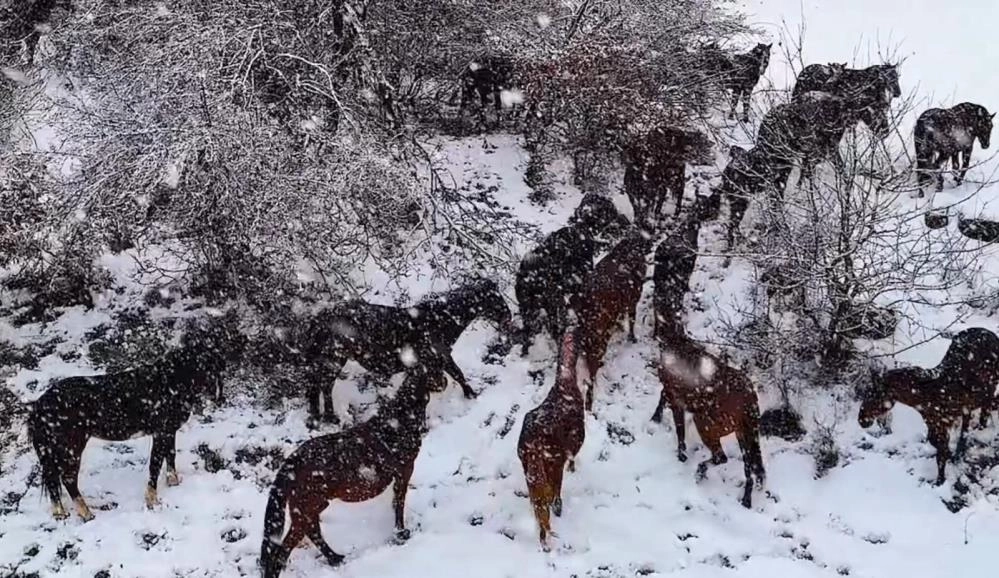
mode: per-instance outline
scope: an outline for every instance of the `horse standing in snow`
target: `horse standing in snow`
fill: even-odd
[[[706,136],[699,132],[670,127],[657,127],[636,142],[626,147],[623,155],[624,173],[624,189],[634,210],[636,224],[647,227],[659,219],[667,195],[672,194],[675,204],[675,215],[680,214],[686,181],[685,173],[688,162],[709,162],[711,153],[711,143]]]
[[[960,417],[961,426],[953,458],[960,458],[964,453],[971,412],[981,410],[980,426],[984,426],[990,413],[998,407],[994,388],[999,381],[999,336],[984,328],[971,328],[959,332],[954,338],[943,359],[935,369],[908,367],[880,373],[872,371],[872,386],[861,394],[862,403],[857,420],[863,428],[871,427],[876,419],[886,414],[898,402],[917,409],[927,425],[927,439],[937,452],[938,475],[935,484],[940,485],[945,481],[945,465],[951,455],[949,445],[951,428]]]
[[[640,298],[647,268],[646,256],[651,247],[651,237],[643,231],[637,229],[621,241],[600,261],[585,282],[578,311],[580,356],[588,368],[586,404],[587,411],[592,409],[594,382],[601,367],[608,344],[616,329],[622,321],[627,321],[629,339],[635,342],[634,329],[637,305]]]
[[[512,314],[493,280],[479,280],[442,294],[430,295],[412,306],[402,308],[372,304],[359,300],[350,301],[339,307],[321,312],[306,324],[302,333],[292,339],[298,347],[299,361],[309,368],[309,411],[313,420],[323,415],[330,420],[335,420],[332,404],[332,393],[335,380],[346,361],[351,358],[384,380],[424,357],[432,357],[460,386],[466,399],[477,396],[450,354],[454,344],[473,320],[483,317],[495,323],[503,332],[508,331]],[[324,414],[319,413],[321,400],[325,410]]]
[[[554,342],[559,342],[570,312],[576,309],[584,281],[592,271],[598,236],[604,234],[616,235],[628,225],[627,219],[620,215],[609,198],[590,193],[584,196],[568,225],[550,234],[522,260],[516,277],[515,290],[523,325],[521,354],[526,355],[534,337],[538,333],[542,310],[547,320],[548,332]]]
[[[653,281],[654,285],[653,302],[654,324],[653,334],[658,339],[684,331],[682,320],[684,295],[688,292],[690,279],[695,267],[697,255],[700,224],[709,217],[717,203],[717,199],[699,197],[695,203],[695,207],[674,233],[661,242],[656,249],[654,258]]]
[[[738,104],[741,99],[743,106],[743,122],[749,122],[748,110],[752,93],[760,78],[765,72],[770,60],[772,44],[758,43],[754,48],[745,53],[732,56],[728,55],[715,45],[706,48],[706,65],[709,70],[718,76],[723,89],[731,91],[731,96],[729,118],[735,118]]]
[[[950,160],[952,170],[956,171],[955,182],[957,186],[961,184],[968,170],[975,139],[977,139],[983,149],[989,149],[994,113],[990,114],[984,106],[965,102],[948,109],[932,108],[922,113],[918,118],[915,130],[915,146],[919,192],[920,197],[924,196],[923,189],[924,183],[930,179],[930,172],[936,172],[936,193],[943,190],[943,175],[940,171],[944,163]]]
[[[734,245],[736,235],[749,205],[750,199],[769,186],[771,180],[768,164],[758,148],[747,149],[734,145],[730,149],[730,158],[722,174],[722,181],[715,193],[715,202],[720,203],[722,198],[727,199],[729,210],[726,237],[726,249],[731,249]]]
[[[744,373],[729,366],[685,336],[677,334],[664,339],[658,372],[663,389],[660,400],[652,417],[654,422],[661,422],[664,407],[668,403],[673,415],[678,447],[677,456],[681,462],[686,462],[685,425],[685,412],[691,412],[700,437],[711,453],[711,457],[697,465],[697,478],[703,479],[709,466],[727,463],[727,457],[722,447],[721,438],[734,432],[742,451],[746,480],[741,504],[747,508],[751,507],[753,482],[762,487],[765,481],[765,471],[760,444],[760,414],[758,397],[752,383]]]
[[[891,100],[901,96],[899,81],[898,65],[888,64],[875,65],[862,69],[851,69],[842,64],[830,64],[826,65],[809,65],[799,74],[792,92],[792,99],[814,91],[826,92],[850,100],[855,100],[857,96],[865,97],[871,93],[887,107]]]
[[[278,578],[292,550],[307,536],[332,566],[339,565],[345,557],[334,551],[323,538],[319,517],[333,499],[349,502],[366,501],[377,497],[392,483],[396,536],[400,541],[410,537],[404,522],[405,497],[426,429],[426,409],[432,392],[444,391],[447,383],[445,375],[431,365],[416,365],[409,370],[394,399],[380,407],[375,416],[361,424],[337,433],[319,436],[303,443],[282,465],[271,488],[266,508],[260,562],[264,578]],[[290,526],[285,533],[286,510],[290,517]]]
[[[790,102],[773,107],[764,117],[757,135],[757,148],[772,177],[773,185],[781,198],[794,165],[800,162],[801,170],[799,181],[806,179],[811,180],[815,165],[824,160],[831,160],[841,175],[845,172],[845,164],[839,152],[839,145],[845,132],[859,121],[868,126],[878,138],[886,137],[890,127],[887,115],[887,106],[877,90],[869,88],[867,92],[853,95],[847,99],[820,92],[808,92]]]
[[[470,63],[463,72],[461,76],[461,95],[459,110],[464,110],[468,103],[473,102],[477,93],[483,112],[487,105],[490,94],[493,98],[495,110],[500,111],[502,104],[502,92],[511,88],[514,69],[513,61],[509,57],[497,55],[490,55]]]
[[[570,471],[574,471],[574,459],[585,440],[585,422],[584,399],[582,389],[588,381],[578,374],[577,338],[575,329],[568,329],[562,339],[556,381],[543,402],[525,415],[518,443],[518,455],[524,470],[531,504],[540,529],[540,543],[545,550],[549,550],[548,537],[551,533],[550,512],[561,517],[562,509],[562,499],[561,495],[563,475],[567,464]]]
[[[167,485],[176,486],[180,481],[175,462],[177,430],[188,420],[196,403],[210,394],[221,400],[221,373],[229,363],[239,358],[246,342],[242,336],[214,326],[207,331],[192,331],[183,337],[182,346],[154,364],[114,374],[70,377],[58,380],[34,403],[28,421],[29,436],[40,461],[43,489],[50,499],[54,518],[61,519],[68,515],[60,502],[61,486],[65,486],[84,522],[94,518],[77,485],[83,451],[90,438],[121,441],[152,435],[153,442],[149,463],[149,476],[145,496],[146,505],[151,508],[159,503],[157,493],[158,479],[164,460],[167,466]]]

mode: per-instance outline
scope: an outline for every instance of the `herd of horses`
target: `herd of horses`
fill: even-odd
[[[710,466],[727,462],[720,439],[734,433],[742,452],[746,478],[741,504],[751,508],[754,484],[762,487],[766,473],[760,442],[760,406],[753,380],[688,336],[683,324],[684,301],[697,260],[699,226],[718,217],[723,197],[730,203],[729,245],[754,191],[769,184],[782,191],[794,165],[808,176],[816,163],[838,158],[838,144],[845,131],[860,121],[884,137],[890,100],[900,95],[897,67],[883,64],[858,71],[835,64],[806,67],[790,103],[774,107],[762,120],[755,148],[733,147],[719,186],[710,195],[698,196],[682,216],[684,154],[671,153],[692,147],[690,132],[667,127],[655,130],[625,157],[625,186],[635,209],[635,223],[620,214],[608,197],[586,193],[567,224],[544,238],[521,262],[514,285],[523,326],[515,337],[512,313],[494,280],[474,280],[448,292],[431,295],[407,307],[388,307],[355,300],[315,313],[287,338],[289,355],[306,370],[310,420],[336,420],[330,400],[333,384],[346,360],[353,359],[386,385],[393,374],[405,373],[394,399],[381,403],[376,415],[358,425],[309,439],[285,460],[274,480],[267,501],[260,563],[264,578],[278,577],[293,549],[307,537],[334,566],[344,560],[322,536],[318,518],[333,498],[349,502],[369,500],[392,485],[397,539],[408,538],[404,514],[406,492],[427,427],[426,408],[432,394],[444,390],[449,375],[469,399],[477,396],[451,356],[453,345],[474,319],[494,322],[502,335],[518,339],[523,356],[543,332],[557,345],[556,381],[541,404],[525,414],[517,446],[543,548],[548,549],[552,515],[562,515],[562,482],[585,440],[585,414],[592,411],[596,383],[611,341],[625,323],[628,339],[635,342],[636,310],[646,279],[647,257],[654,248],[653,327],[662,393],[651,419],[660,422],[667,405],[674,418],[678,459],[686,462],[685,415],[689,413],[710,456],[695,469],[700,479]],[[81,455],[88,439],[123,440],[153,435],[146,503],[155,506],[160,469],[166,461],[168,486],[181,482],[175,463],[175,434],[202,399],[222,396],[221,377],[226,367],[248,356],[248,338],[224,324],[211,321],[188,332],[178,349],[154,364],[119,373],[56,380],[33,406],[27,427],[41,465],[42,484],[57,519],[67,516],[60,497],[64,486],[84,521],[93,516],[77,485]],[[930,442],[937,450],[940,484],[949,455],[949,427],[962,419],[957,455],[962,451],[971,412],[982,411],[982,424],[996,405],[994,387],[999,378],[999,337],[986,329],[974,328],[957,333],[940,367],[872,371],[871,385],[863,390],[859,421],[866,428],[898,402],[916,407],[927,422]],[[973,137],[987,148],[992,116],[975,104],[947,110],[933,109],[919,117],[916,148],[928,168],[963,154],[965,168]],[[729,73],[733,114],[739,99],[745,103],[769,60],[769,45],[761,45],[716,67]],[[480,65],[467,80],[463,99],[478,92],[484,103],[509,72]],[[658,241],[650,222],[659,218],[663,195],[674,194],[679,222]],[[594,264],[599,248],[610,246],[605,256]]]

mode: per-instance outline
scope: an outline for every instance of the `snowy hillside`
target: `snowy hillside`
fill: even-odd
[[[455,359],[480,397],[467,401],[454,383],[430,402],[430,425],[408,494],[405,516],[414,536],[404,544],[393,544],[391,490],[368,503],[333,503],[323,516],[323,533],[333,548],[348,555],[345,565],[334,569],[307,543],[295,551],[283,576],[365,578],[502,578],[675,576],[679,578],[765,578],[986,576],[999,549],[999,467],[995,467],[996,423],[974,432],[968,463],[948,466],[948,483],[935,488],[934,450],[925,442],[925,426],[915,410],[896,405],[892,433],[876,437],[859,426],[850,383],[795,399],[810,433],[801,442],[762,439],[768,481],[748,511],[739,505],[744,472],[735,438],[724,440],[730,460],[695,484],[695,465],[708,456],[693,427],[687,426],[690,461],[679,463],[673,426],[649,421],[660,392],[651,333],[651,283],[646,284],[639,310],[638,342],[630,345],[622,334],[613,340],[595,394],[594,414],[587,416],[585,442],[574,473],[566,474],[564,514],[552,522],[558,537],[551,553],[541,552],[516,447],[523,415],[545,397],[555,378],[552,344],[540,338],[525,359],[515,350],[499,360],[492,352],[497,330],[483,321],[475,322],[456,344]],[[280,409],[265,409],[238,394],[227,405],[191,419],[179,432],[177,464],[183,484],[160,490],[161,507],[149,512],[143,501],[151,439],[109,444],[92,440],[84,456],[80,485],[97,518],[85,524],[76,516],[54,522],[32,472],[37,462],[22,427],[10,452],[0,456],[0,577],[256,577],[267,491],[281,460],[316,432],[307,431],[303,398],[288,399]],[[999,82],[992,68],[999,54],[991,29],[999,13],[989,2],[974,2],[976,8],[896,0],[807,0],[805,62],[852,61],[853,49],[877,38],[901,46],[903,88],[940,105],[972,100],[999,110]],[[440,140],[447,166],[459,184],[483,183],[511,218],[547,233],[563,225],[581,198],[562,163],[555,166],[559,198],[543,210],[530,202],[523,176],[527,157],[516,136],[502,135]],[[22,400],[34,400],[51,378],[94,371],[79,354],[88,333],[141,295],[141,288],[127,287],[117,294],[109,290],[93,311],[73,308],[51,323],[16,327],[0,321],[0,338],[18,344],[62,341],[33,368],[8,376],[7,387]],[[723,267],[721,223],[709,223],[700,231],[703,250],[692,283],[692,299],[709,306],[690,311],[687,326],[697,338],[712,339],[751,291],[743,262]],[[979,326],[999,330],[996,318],[964,305],[940,308],[912,305],[925,326],[902,325],[895,336],[874,348],[901,351],[898,362],[933,367],[942,357],[950,341],[940,338],[909,348],[937,330]],[[375,288],[368,300],[388,304],[404,290],[411,299],[446,288],[447,281],[433,277],[429,264],[396,281],[372,266],[356,273]],[[793,31],[800,19],[799,0],[754,0],[746,5],[776,42],[783,18]],[[816,480],[812,446],[818,424],[833,426],[841,460],[826,476]],[[349,406],[374,412],[375,393],[352,379],[338,381],[334,403],[342,416]],[[934,203],[955,202],[994,177],[999,161],[991,158],[973,169],[963,189],[947,189]],[[999,185],[976,193],[960,210],[999,216]],[[789,86],[788,65],[775,53],[767,76],[778,89]],[[996,287],[999,254],[986,247],[987,267],[978,289]],[[779,396],[770,383],[760,383],[761,407],[775,407]],[[129,262],[113,262],[123,286]],[[513,308],[512,273],[502,286]],[[630,215],[626,197],[615,194],[615,204]],[[227,385],[237,393],[246,387],[236,377]],[[532,247],[526,242],[512,249],[521,256]],[[857,65],[875,61],[860,53]]]

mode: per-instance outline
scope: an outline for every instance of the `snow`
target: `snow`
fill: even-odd
[[[768,475],[766,489],[754,492],[753,510],[738,505],[744,475],[735,439],[724,440],[729,463],[711,468],[703,483],[693,480],[697,463],[708,456],[693,427],[687,427],[690,462],[677,462],[673,427],[648,421],[660,393],[652,365],[658,354],[651,341],[651,286],[647,283],[640,307],[636,345],[618,335],[594,384],[595,413],[586,417],[586,439],[573,472],[565,475],[563,516],[552,520],[557,537],[553,553],[541,552],[515,445],[523,415],[542,401],[555,380],[555,345],[539,338],[526,359],[512,351],[499,365],[486,360],[495,329],[476,321],[455,346],[455,359],[480,397],[466,401],[456,386],[434,396],[428,409],[429,427],[407,497],[406,517],[414,536],[405,544],[394,545],[391,491],[363,504],[333,504],[322,517],[326,541],[349,558],[341,568],[329,568],[316,549],[305,545],[294,552],[284,576],[372,578],[476,576],[480,578],[672,575],[682,578],[979,576],[992,566],[999,543],[999,498],[985,489],[972,489],[965,508],[954,515],[945,506],[962,465],[948,465],[948,483],[934,488],[935,463],[917,412],[896,405],[892,433],[876,437],[856,425],[857,405],[836,388],[799,400],[808,430],[817,422],[835,424],[841,464],[816,481],[808,439],[793,444],[769,437],[761,441]],[[184,483],[170,488],[160,479],[161,506],[149,512],[142,501],[151,439],[114,443],[92,441],[84,455],[80,484],[97,518],[54,522],[37,486],[30,488],[13,512],[0,504],[0,574],[53,576],[209,576],[255,576],[268,486],[278,465],[266,457],[254,464],[244,450],[258,448],[286,456],[310,436],[302,399],[289,400],[277,409],[261,409],[237,394],[229,405],[193,418],[179,431],[177,464]],[[869,38],[903,41],[903,91],[933,89],[949,103],[970,99],[999,109],[999,81],[991,72],[997,49],[990,32],[999,8],[985,1],[941,7],[922,0],[838,0],[835,7],[812,0],[754,0],[749,7],[772,32],[783,17],[794,28],[802,4],[808,17],[806,62],[845,61]],[[494,136],[442,141],[442,151],[459,183],[495,184],[511,214],[545,234],[563,225],[581,196],[573,187],[557,182],[558,199],[542,210],[529,203],[521,175],[527,158],[514,136]],[[57,335],[65,340],[53,354],[7,380],[7,386],[25,401],[36,398],[49,378],[96,372],[83,358],[67,361],[59,353],[82,352],[86,332],[111,320],[109,312],[133,302],[141,292],[130,286],[121,294],[102,295],[97,310],[68,309],[56,322],[16,328],[0,322],[0,337],[19,344],[38,343]],[[697,337],[710,337],[721,319],[736,316],[747,293],[748,267],[737,260],[723,270],[721,257],[700,257],[689,298],[703,304],[704,313],[691,312],[687,328]],[[917,310],[926,328],[902,326],[891,346],[902,351],[898,362],[934,366],[950,342],[937,338],[914,348],[932,328],[996,327],[994,317],[956,306]],[[377,288],[364,298],[389,305],[404,290],[412,300],[447,287],[425,264],[398,281],[370,266],[356,274]],[[21,430],[21,449],[0,457],[0,497],[22,494],[36,461]],[[342,416],[347,405],[376,411],[375,394],[348,378],[336,385],[334,405]],[[119,286],[128,282],[131,259],[105,257]],[[996,209],[994,186],[975,195],[968,211]],[[995,441],[995,427],[972,433],[974,458]],[[786,87],[786,67],[775,54],[768,77]],[[972,170],[968,178],[984,182],[996,165],[991,161]],[[992,468],[979,476],[982,487],[999,487],[999,472]],[[771,384],[760,384],[763,408],[777,403]],[[701,242],[716,247],[720,230],[707,226]],[[970,191],[970,184],[942,195],[955,200]],[[218,453],[224,467],[217,469],[202,448]],[[532,246],[525,241],[512,249],[523,256]],[[567,178],[562,160],[552,170]],[[502,285],[512,301],[511,277]]]

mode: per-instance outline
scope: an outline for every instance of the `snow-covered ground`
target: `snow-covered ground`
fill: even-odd
[[[766,492],[756,492],[752,511],[738,505],[743,473],[735,440],[725,440],[731,463],[712,469],[705,482],[694,484],[695,465],[707,456],[692,427],[688,427],[691,461],[678,463],[672,426],[649,423],[660,387],[649,365],[655,356],[650,341],[650,283],[642,300],[638,344],[615,340],[596,392],[595,415],[587,417],[587,437],[575,473],[566,475],[564,516],[553,520],[558,545],[549,555],[540,551],[515,446],[523,414],[542,400],[554,379],[551,345],[541,339],[525,360],[514,352],[496,364],[486,354],[495,329],[479,321],[459,341],[454,354],[480,398],[467,402],[455,386],[433,400],[429,410],[431,425],[408,493],[407,518],[414,537],[405,545],[392,545],[391,491],[373,501],[355,505],[333,504],[324,515],[323,531],[330,545],[350,556],[342,568],[329,568],[314,547],[295,551],[284,576],[401,577],[611,577],[669,575],[691,578],[797,576],[925,577],[985,575],[999,547],[999,499],[972,487],[966,507],[954,515],[943,502],[953,499],[956,467],[948,468],[948,483],[938,489],[930,484],[936,469],[922,422],[913,409],[895,407],[893,434],[874,438],[856,424],[856,404],[831,393],[800,400],[807,428],[836,422],[841,464],[817,481],[807,439],[797,443],[764,438],[763,449],[768,475]],[[80,487],[98,516],[91,522],[53,521],[37,487],[26,489],[36,458],[29,450],[0,457],[0,576],[256,576],[266,492],[278,464],[272,456],[287,455],[308,436],[301,399],[289,401],[281,411],[262,410],[236,399],[232,405],[192,420],[178,433],[178,466],[185,481],[177,488],[161,487],[162,507],[147,512],[142,499],[150,441],[91,443],[85,455]],[[902,0],[805,2],[807,21],[806,61],[850,60],[855,46],[876,37],[903,42],[903,90],[933,87],[939,101],[950,104],[967,98],[999,109],[999,82],[988,75],[995,51],[989,44],[990,4],[982,1],[978,10]],[[563,184],[560,199],[543,213],[528,203],[521,173],[526,158],[513,137],[495,136],[450,142],[444,149],[457,179],[498,185],[497,199],[515,215],[547,232],[561,225],[579,200],[579,192]],[[0,322],[0,338],[15,341],[60,333],[66,341],[36,369],[10,377],[7,386],[24,399],[33,399],[49,377],[91,370],[57,355],[79,349],[86,330],[108,320],[106,311],[73,311],[46,327],[12,328]],[[745,291],[738,265],[722,270],[716,257],[700,259],[692,290],[714,306],[688,322],[697,335],[710,335],[716,317]],[[761,24],[800,18],[799,0],[757,0],[748,5]],[[940,360],[949,342],[940,339],[906,352],[903,361],[929,366]],[[336,407],[373,400],[348,380],[337,384]],[[412,298],[443,286],[418,270],[404,282]],[[972,434],[978,442],[971,459],[984,454],[997,433],[993,428]],[[389,302],[394,289],[375,271],[364,271],[368,281],[386,286],[374,299]],[[980,487],[999,487],[999,472],[980,472]],[[779,57],[769,72],[776,86],[786,86]],[[995,320],[978,316],[963,323],[996,328]],[[933,322],[945,326],[957,312],[946,309]],[[774,393],[762,383],[763,407],[772,406]],[[974,180],[987,180],[990,165],[974,169]],[[718,237],[717,225],[702,233],[710,243]],[[899,346],[917,339],[897,335]]]

